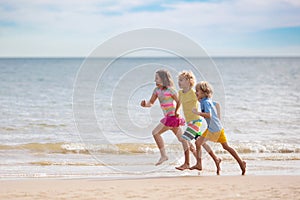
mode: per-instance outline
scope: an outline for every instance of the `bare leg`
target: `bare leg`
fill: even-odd
[[[168,160],[165,149],[164,144],[163,137],[162,139],[161,134],[170,129],[171,128],[167,127],[160,123],[160,124],[157,125],[152,132],[152,134],[158,147],[160,151],[161,156],[159,160],[155,165],[159,165]]]
[[[233,148],[229,146],[227,142],[223,143],[222,144],[223,148],[229,152],[237,161],[238,162],[240,167],[242,171],[242,175],[245,175],[246,169],[246,162],[241,159],[237,153]]]
[[[190,165],[190,163],[189,148],[190,148],[189,145],[188,141],[187,141],[181,137],[183,133],[181,129],[181,128],[177,127],[179,128],[173,128],[172,130],[176,136],[178,140],[178,141],[182,143],[182,148],[183,146],[185,160],[184,164],[180,165],[182,166],[176,167],[174,167],[178,170],[182,170],[189,169]]]
[[[197,155],[196,159],[197,157],[197,161],[196,165],[195,165],[189,169],[193,170],[196,169],[201,171],[202,169],[202,156],[201,147],[203,144],[204,142],[205,144],[205,138],[201,136],[199,137],[198,138],[195,143],[196,145]]]
[[[192,143],[190,142],[188,142],[190,151],[191,151],[196,159],[197,159],[197,153],[196,149]]]
[[[204,148],[209,154],[213,159],[215,163],[217,170],[216,174],[217,173],[218,176],[220,173],[220,169],[221,171],[220,166],[220,164],[222,160],[220,159],[222,158],[218,158],[215,153],[214,153],[210,147],[207,143],[203,143],[203,145],[202,145]]]

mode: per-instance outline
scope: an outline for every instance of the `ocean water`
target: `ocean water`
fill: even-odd
[[[300,80],[300,58],[243,58],[233,57],[231,58],[215,58],[208,60],[169,58],[125,58],[113,60],[108,59],[58,58],[0,58],[0,178],[49,177],[84,177],[113,178],[198,175],[198,171],[176,171],[174,167],[183,163],[183,152],[179,143],[171,131],[163,134],[169,160],[159,166],[154,166],[159,157],[159,152],[152,137],[151,132],[163,115],[157,101],[152,108],[142,108],[139,104],[141,100],[150,98],[154,87],[154,71],[164,67],[171,72],[177,89],[177,74],[183,70],[193,70],[198,81],[209,80],[215,88],[214,100],[220,102],[222,107],[222,119],[229,144],[237,150],[242,158],[247,162],[247,174],[252,175],[268,174],[275,175],[279,174],[300,175],[300,91],[298,87]],[[208,142],[216,153],[222,160],[222,175],[239,175],[240,170],[235,160],[217,144]],[[202,175],[215,175],[215,169],[212,159],[204,152]],[[191,155],[191,165],[195,164],[195,160]]]

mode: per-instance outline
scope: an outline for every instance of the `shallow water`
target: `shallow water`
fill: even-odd
[[[118,60],[108,66],[96,83],[91,83],[92,78],[82,79],[79,86],[88,89],[91,84],[95,86],[90,100],[84,93],[76,95],[76,88],[84,60],[80,58],[60,59],[49,58],[15,59],[7,59],[1,58],[0,63],[1,110],[0,117],[0,178],[27,177],[73,177],[90,176],[95,177],[158,176],[182,176],[199,174],[195,171],[176,172],[173,168],[183,162],[181,147],[172,133],[168,132],[163,135],[170,159],[161,166],[155,168],[154,163],[158,160],[159,154],[151,134],[152,129],[162,117],[162,113],[157,102],[152,109],[140,108],[139,101],[150,98],[154,85],[154,70],[164,67],[170,70],[177,86],[176,74],[185,69],[196,70],[178,58],[128,58]],[[206,78],[215,85],[215,100],[222,104],[222,119],[229,142],[247,162],[248,174],[300,174],[300,147],[299,143],[300,127],[300,92],[297,88],[300,81],[300,58],[214,58],[215,69],[199,67],[201,73],[195,72],[198,81]],[[222,160],[222,175],[240,174],[239,165],[217,144],[209,143]],[[213,175],[215,170],[211,159],[205,156],[203,175]],[[97,66],[106,63],[102,60],[96,62]],[[93,105],[88,105],[85,100],[91,101]],[[93,116],[87,111],[91,108]]]

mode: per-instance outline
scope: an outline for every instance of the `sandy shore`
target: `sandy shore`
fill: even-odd
[[[4,180],[0,181],[0,199],[106,199],[173,199],[231,199],[229,200],[238,199],[299,199],[300,193],[300,176],[195,176],[191,177],[177,177],[117,180],[81,179],[37,179],[15,180]]]

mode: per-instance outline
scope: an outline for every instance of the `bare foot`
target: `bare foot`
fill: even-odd
[[[162,156],[156,164],[155,163],[156,166],[159,165],[168,160],[168,157],[166,156],[163,157]]]
[[[243,161],[243,167],[241,168],[242,170],[242,175],[245,175],[246,169],[246,163],[247,162]]]
[[[218,162],[216,163],[217,171],[217,175],[220,175],[221,167],[220,169],[220,164],[222,160],[221,158],[218,158]]]
[[[200,171],[202,170],[202,166],[198,166],[197,164],[195,165],[194,166],[189,168],[191,170],[192,170],[196,169]]]
[[[178,167],[174,167],[178,170],[181,170],[182,171],[186,169],[189,169],[189,164],[184,164]]]

